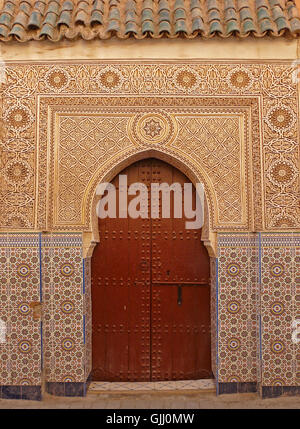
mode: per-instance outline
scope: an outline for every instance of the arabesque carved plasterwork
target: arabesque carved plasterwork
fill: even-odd
[[[124,160],[124,156],[131,157],[150,146],[177,160],[196,176],[206,178],[212,229],[275,230],[294,230],[300,227],[300,216],[298,203],[299,181],[299,150],[297,85],[292,81],[293,65],[289,62],[220,62],[191,61],[187,64],[179,61],[161,62],[157,61],[145,62],[83,62],[28,63],[6,63],[6,82],[3,86],[3,117],[6,134],[0,145],[0,201],[1,205],[0,226],[2,230],[15,229],[28,230],[60,227],[66,229],[89,228],[87,220],[90,215],[94,182],[83,190],[84,182],[65,172],[72,159],[77,166],[82,155],[91,164],[105,161],[100,152],[113,153],[114,160],[106,158],[106,167],[113,169]],[[63,106],[76,106],[76,121],[107,121],[105,127],[108,131],[110,121],[115,134],[112,139],[103,135],[84,136],[83,124],[75,129],[82,138],[69,153],[70,157],[65,164],[59,160],[57,171],[54,163],[64,152],[51,158],[51,152],[54,148],[53,135],[57,137],[56,143],[65,141],[61,136],[71,113],[70,109],[50,117]],[[82,204],[73,196],[74,205],[69,204],[74,189],[84,196],[83,219],[78,222],[77,204]],[[244,125],[231,123],[233,129],[231,144],[226,131],[231,116],[236,120],[243,108]],[[230,143],[236,151],[235,135],[240,132],[239,147],[243,144],[244,155],[237,161],[238,152],[230,151]],[[117,97],[124,99],[123,111],[130,107],[134,112],[122,120],[122,112],[118,111]],[[83,176],[90,170],[87,163],[78,173]],[[102,178],[99,169],[91,179]],[[95,105],[104,109],[102,113],[95,113]],[[147,117],[148,109],[155,111],[155,116]],[[126,122],[126,131],[121,139],[116,136],[123,131]],[[99,147],[93,148],[92,139],[99,141]],[[223,119],[227,121],[221,131],[219,126]],[[213,140],[215,145],[209,157],[210,145]],[[74,179],[76,186],[72,188],[67,186]],[[219,130],[209,134],[209,126]],[[64,121],[58,129],[55,128],[59,121]],[[67,151],[61,160],[68,159]],[[111,109],[110,114],[105,113],[105,108]],[[216,108],[223,112],[211,113]],[[216,116],[208,120],[205,116]],[[189,142],[186,149],[184,139]],[[208,141],[202,136],[209,135]],[[195,110],[191,116],[189,109]],[[169,120],[165,122],[165,112]],[[199,127],[199,134],[194,130]],[[237,174],[237,163],[240,169]]]
[[[151,148],[159,158],[167,155],[180,161],[185,169],[193,171],[195,180],[204,183],[210,210],[211,227],[214,231],[221,228],[250,229],[252,220],[252,183],[250,159],[250,128],[249,114],[252,109],[253,122],[258,128],[257,99],[239,100],[215,98],[209,103],[206,98],[191,98],[187,100],[182,97],[172,98],[119,97],[111,98],[87,97],[83,100],[75,97],[42,97],[40,103],[40,125],[41,135],[47,131],[46,127],[50,124],[50,137],[48,142],[49,166],[48,189],[50,189],[47,220],[46,211],[42,212],[43,198],[41,194],[38,206],[40,222],[45,218],[46,226],[40,223],[41,229],[64,229],[69,227],[86,230],[90,229],[91,205],[97,184],[106,179],[112,169],[116,170],[121,162]],[[254,139],[251,143],[259,151],[259,141]],[[40,176],[39,181],[41,190],[46,179]],[[40,150],[41,161],[44,157],[41,141]]]

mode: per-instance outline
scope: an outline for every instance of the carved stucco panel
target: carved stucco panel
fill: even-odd
[[[175,107],[165,106],[166,99],[148,98],[139,98],[131,99],[118,97],[109,99],[92,97],[81,100],[74,97],[49,99],[45,97],[41,101],[40,111],[45,120],[41,122],[41,136],[47,135],[47,131],[44,126],[50,129],[48,133],[48,149],[44,148],[48,155],[47,177],[40,172],[39,187],[48,189],[48,212],[47,225],[40,227],[46,229],[74,229],[89,230],[91,226],[91,206],[97,184],[113,171],[118,172],[122,163],[148,150],[162,158],[169,156],[172,162],[178,161],[187,168],[188,175],[194,174],[194,180],[203,182],[207,191],[208,203],[212,230],[223,229],[251,229],[253,220],[252,211],[252,187],[251,158],[252,148],[250,114],[252,107],[257,105],[257,99],[248,100],[241,106],[243,101],[218,99],[209,102],[205,99],[168,99],[168,104]],[[42,193],[37,209],[40,213],[38,217],[40,223],[44,217]],[[40,164],[43,164],[43,144],[41,140]],[[112,104],[107,109],[100,105]],[[258,120],[253,113],[252,121]],[[136,102],[140,107],[132,107]],[[260,150],[256,141],[256,150]]]
[[[137,97],[152,99],[151,105],[158,110],[183,105],[182,98],[191,108],[194,98],[206,98],[201,107],[215,106],[215,98],[222,99],[222,104],[225,108],[227,100],[236,100],[236,107],[247,99],[251,105],[251,130],[246,142],[251,142],[251,173],[253,188],[247,190],[253,194],[254,230],[298,230],[300,225],[300,209],[298,204],[299,186],[299,114],[297,83],[293,82],[293,65],[288,61],[192,61],[187,62],[181,61],[115,61],[83,61],[6,63],[4,83],[1,88],[3,119],[5,129],[0,142],[0,201],[2,209],[0,215],[0,230],[33,230],[46,228],[46,217],[52,210],[48,196],[51,189],[51,182],[43,179],[43,175],[49,177],[49,155],[46,145],[50,133],[50,110],[54,108],[60,97],[70,98],[66,103],[85,106],[94,102],[84,101],[91,96],[102,99],[106,106],[111,105],[111,100],[120,96],[127,97],[135,107],[146,105],[145,100],[137,101]],[[47,107],[49,113],[42,113],[44,97],[52,98]],[[222,211],[223,219],[236,216],[232,210]],[[165,146],[164,154],[170,147]],[[181,129],[180,120],[176,119]]]

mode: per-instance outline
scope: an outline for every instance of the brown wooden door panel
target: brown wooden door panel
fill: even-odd
[[[162,285],[153,287],[152,308],[152,380],[171,380],[207,378],[211,375],[210,340],[210,322],[209,313],[205,310],[209,305],[210,299],[209,286],[181,286],[181,304],[178,304],[178,286],[170,286]]]
[[[95,248],[92,260],[92,297],[93,339],[92,344],[94,380],[126,381],[135,381],[202,378],[210,376],[209,287],[202,285],[209,282],[209,259],[206,249],[201,241],[201,230],[185,230],[185,219],[160,219],[105,219],[99,220],[100,243]],[[165,163],[154,158],[135,163],[120,174],[127,174],[129,184],[139,182],[145,183],[150,191],[150,183],[185,183],[189,181],[180,171]],[[190,284],[182,287],[182,304],[178,304],[178,285],[159,284],[162,282],[171,283],[178,282]],[[118,176],[112,182],[118,190]],[[150,213],[150,197],[147,205]],[[202,284],[191,286],[193,282]]]
[[[92,346],[93,366],[93,378],[99,380],[121,381],[142,380],[149,380],[150,373],[150,246],[149,219],[125,219],[118,218],[99,220],[99,229],[100,243],[95,248],[92,260],[92,294],[93,340]],[[140,174],[141,166],[134,165],[121,174],[128,174],[128,184],[141,181]],[[105,331],[100,334],[96,334],[99,325],[107,326]],[[117,176],[112,182],[116,187],[118,197],[119,181]]]

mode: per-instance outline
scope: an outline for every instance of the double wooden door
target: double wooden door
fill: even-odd
[[[154,219],[150,217],[150,183],[178,183],[182,184],[190,182],[179,170],[157,159],[147,159],[131,165],[120,174],[127,175],[128,187],[133,183],[138,182],[146,184],[148,191],[149,218],[113,218],[99,219],[99,227],[100,241],[94,251],[92,259],[92,303],[93,333],[92,340],[93,380],[122,381],[146,381],[192,379],[207,378],[211,376],[210,343],[210,313],[209,258],[206,249],[200,239],[201,229],[185,229],[185,218],[174,218],[172,211],[170,218],[161,218]],[[110,183],[115,185],[117,192],[117,214],[118,202],[119,176]]]

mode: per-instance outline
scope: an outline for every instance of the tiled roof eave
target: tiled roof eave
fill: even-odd
[[[12,42],[45,41],[58,42],[62,40],[106,40],[112,38],[121,39],[155,39],[166,38],[170,39],[179,38],[187,39],[236,38],[240,39],[269,37],[274,38],[284,37],[289,38],[300,38],[300,15],[294,0],[240,0],[236,1],[224,0],[76,0],[72,1],[46,0],[33,1],[13,0],[5,0],[0,14],[0,42]]]

